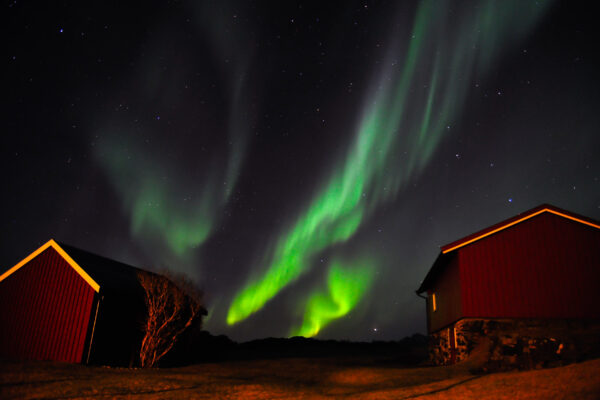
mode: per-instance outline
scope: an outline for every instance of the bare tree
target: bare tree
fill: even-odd
[[[144,272],[138,272],[138,279],[145,293],[145,302],[147,310],[147,317],[143,326],[144,336],[140,350],[140,362],[142,367],[155,367],[160,359],[172,349],[179,336],[194,323],[201,323],[201,316],[206,315],[206,311],[202,305],[202,292],[188,279],[182,276],[175,276],[169,273],[161,275]]]

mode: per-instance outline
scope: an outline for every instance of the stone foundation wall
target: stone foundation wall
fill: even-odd
[[[504,319],[463,319],[448,327],[430,335],[429,350],[430,360],[436,365],[447,365],[451,363],[453,346],[455,350],[455,358],[457,363],[470,357],[475,350],[486,353],[482,355],[484,362],[481,369],[485,371],[492,370],[527,369],[561,365],[596,357],[600,357],[600,320],[582,320]],[[452,343],[453,334],[457,335],[456,340]]]
[[[432,362],[437,365],[447,365],[451,363],[451,347],[450,342],[448,336],[448,329],[452,328],[446,328],[434,333],[430,334],[429,339],[429,357]]]

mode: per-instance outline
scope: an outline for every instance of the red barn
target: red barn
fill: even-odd
[[[561,332],[596,324],[600,319],[600,222],[548,205],[543,205],[442,247],[441,252],[417,291],[419,295],[426,292],[427,324],[432,344],[430,351],[433,361],[440,363],[452,363],[467,357],[478,338],[502,327],[505,341],[514,347],[520,339],[515,332],[526,330],[547,331],[560,354],[563,348],[554,336]]]
[[[0,357],[51,360],[86,363],[91,362],[114,365],[130,365],[135,362],[141,339],[141,326],[145,311],[142,289],[137,280],[139,269],[51,240],[0,276]]]

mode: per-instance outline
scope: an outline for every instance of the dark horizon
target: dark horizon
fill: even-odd
[[[190,275],[204,288],[209,316],[204,327],[214,335],[225,334],[238,342],[261,338],[316,334],[315,338],[358,341],[397,340],[425,330],[425,302],[414,294],[439,253],[440,247],[544,203],[600,221],[600,134],[598,59],[595,40],[596,22],[585,3],[563,1],[451,2],[410,1],[279,4],[260,2],[227,2],[220,5],[152,2],[142,5],[63,5],[55,7],[14,2],[8,5],[7,102],[1,159],[6,181],[2,207],[1,271],[8,269],[51,238],[143,269],[167,268]]]

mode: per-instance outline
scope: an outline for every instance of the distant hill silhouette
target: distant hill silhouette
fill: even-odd
[[[398,341],[351,342],[350,341],[322,340],[301,337],[283,338],[268,338],[239,343],[233,341],[225,335],[215,336],[206,331],[192,330],[186,333],[160,364],[164,367],[178,366],[206,362],[287,358],[317,358],[324,357],[337,358],[349,363],[355,362],[364,363],[415,365],[427,360],[427,336],[416,334]]]

